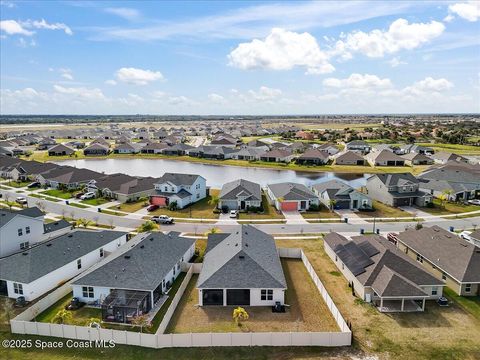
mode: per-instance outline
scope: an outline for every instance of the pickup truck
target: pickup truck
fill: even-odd
[[[153,216],[151,220],[158,224],[172,224],[174,223],[174,219],[166,215],[162,215],[158,216]]]

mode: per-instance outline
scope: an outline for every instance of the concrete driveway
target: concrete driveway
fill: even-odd
[[[298,211],[282,211],[282,213],[284,216],[286,220],[286,224],[306,224],[308,223]]]
[[[339,209],[334,212],[341,216],[342,220],[344,218],[348,218],[349,223],[356,224],[367,224],[369,223],[362,218],[357,215],[354,211],[347,209]]]
[[[418,217],[422,218],[425,217],[431,217],[432,215],[415,207],[407,206],[401,206],[400,209]]]

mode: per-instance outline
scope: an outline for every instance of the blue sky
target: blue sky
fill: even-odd
[[[474,1],[390,1],[246,2],[192,1],[188,2],[118,1],[2,1],[0,8],[1,19],[0,38],[1,114],[276,114],[480,112],[480,2]]]

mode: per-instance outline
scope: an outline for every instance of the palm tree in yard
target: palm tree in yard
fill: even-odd
[[[333,211],[336,204],[336,200],[334,199],[330,199],[329,201],[329,205],[330,211]]]
[[[61,309],[63,310],[59,310],[52,320],[53,323],[65,324],[66,323],[72,319],[72,312],[65,309]]]
[[[216,208],[219,202],[219,196],[215,195],[212,195],[208,201],[208,204],[214,206]]]
[[[450,199],[450,197],[452,194],[452,190],[448,189],[446,189],[442,191],[441,199],[441,203],[444,208],[446,202]]]

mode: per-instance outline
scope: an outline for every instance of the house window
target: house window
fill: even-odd
[[[176,273],[176,269],[174,265],[173,272],[174,277]]]
[[[102,247],[101,249],[100,247],[99,252],[100,257],[103,257],[104,255],[104,251]]]
[[[446,281],[447,280],[447,276],[445,272],[443,272],[442,275],[442,280]]]
[[[26,234],[30,234],[30,228],[28,225],[25,230],[26,230]]]
[[[23,285],[18,283],[13,283],[14,293],[16,294],[23,295]]]
[[[197,200],[200,196],[201,195],[197,193],[196,198],[197,196]]]
[[[21,250],[26,249],[29,247],[29,242],[24,242],[20,244],[20,248]]]
[[[418,253],[416,259],[416,260],[421,263],[423,263],[424,258],[420,255]]]
[[[168,187],[166,185],[164,188],[165,193],[166,192],[168,191]]]
[[[178,263],[177,265],[177,270],[179,270],[180,269],[180,265]]]
[[[269,300],[273,300],[273,290],[271,289],[262,289],[261,292],[261,300],[264,301]]]
[[[88,287],[84,286],[86,287],[82,287],[82,291],[84,299],[85,298],[94,298],[94,288],[92,287]]]
[[[23,235],[23,231],[20,227],[18,230],[18,236],[22,236]]]
[[[83,268],[82,267],[81,259],[78,259],[77,262],[77,268],[79,269]]]
[[[342,270],[345,268],[344,263],[342,263]]]
[[[470,293],[471,291],[471,284],[465,284],[465,293]]]
[[[436,287],[432,287],[431,295],[434,296],[438,294],[438,288]]]

